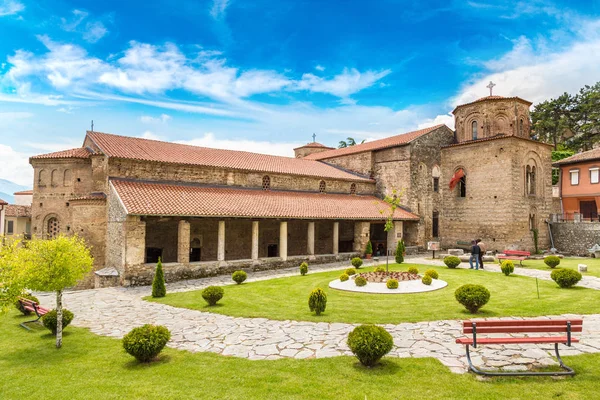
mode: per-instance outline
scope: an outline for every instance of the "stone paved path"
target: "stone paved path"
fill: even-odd
[[[135,327],[146,323],[166,325],[172,333],[170,347],[197,352],[209,352],[252,359],[275,359],[286,357],[301,359],[351,355],[346,345],[347,334],[358,324],[278,321],[261,318],[237,318],[143,301],[142,297],[151,294],[151,287],[109,288],[69,292],[65,294],[65,306],[75,313],[74,325],[88,328],[95,334],[119,338]],[[393,335],[395,347],[389,355],[393,357],[435,357],[454,372],[463,374],[467,370],[463,347],[454,343],[456,338],[461,335],[460,321],[444,320],[415,323],[389,324],[383,326]],[[552,346],[525,345],[482,346],[473,353],[474,364],[479,365],[485,361],[487,366],[518,370],[523,370],[533,365],[551,365],[556,364],[551,355]],[[563,347],[562,354],[567,355],[600,352],[600,315],[586,315],[582,342],[570,348]],[[196,290],[211,285],[232,284],[229,275],[175,283],[167,285],[168,292]],[[250,274],[248,282],[298,274],[297,268],[284,270],[259,272]],[[339,263],[321,266],[310,267],[312,272],[344,268]],[[538,278],[549,279],[545,271],[527,270],[517,270],[521,274],[541,274]],[[40,298],[43,305],[53,305],[53,296],[44,293]],[[423,264],[433,264],[437,261],[417,257],[406,260]],[[596,280],[586,280],[582,285],[598,288]],[[491,273],[498,268],[490,266],[484,270]],[[564,316],[543,318],[559,318]]]

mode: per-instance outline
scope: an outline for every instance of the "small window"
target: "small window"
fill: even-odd
[[[435,211],[434,210],[432,217],[432,237],[436,238],[437,237],[439,236],[439,212]]]
[[[592,167],[594,168],[590,168],[590,183],[593,184],[598,184],[600,181],[600,168],[596,167]]]
[[[54,217],[53,217],[48,220],[47,227],[47,235],[49,239],[53,239],[53,238],[57,237],[60,232],[60,225],[58,219]]]
[[[478,130],[477,121],[473,121],[472,124],[472,140],[476,140],[477,138]]]
[[[264,175],[262,179],[262,189],[265,190],[270,190],[271,185],[271,181],[269,176],[268,175]]]
[[[354,183],[352,183],[350,187],[350,194],[354,195],[355,193],[356,195],[356,184]]]
[[[320,193],[324,193],[326,190],[326,185],[325,181],[320,181],[319,187],[319,191]]]
[[[524,123],[523,119],[520,119],[519,124],[519,136],[523,136],[524,132]]]
[[[570,179],[571,185],[578,185],[579,183],[579,170],[571,170],[570,173]]]
[[[461,177],[459,182],[458,183],[458,191],[459,197],[464,198],[466,197],[466,176],[462,176],[464,177]]]
[[[433,191],[435,192],[439,192],[439,179],[438,177],[434,177],[433,180]]]
[[[7,229],[6,234],[8,235],[12,235],[14,232],[14,221],[7,221]]]

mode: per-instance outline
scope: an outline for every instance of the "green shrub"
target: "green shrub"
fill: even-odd
[[[345,274],[349,275],[347,276],[355,275],[356,273],[356,269],[354,268],[349,268],[345,270]]]
[[[224,290],[222,287],[214,286],[209,286],[202,291],[202,296],[205,301],[210,305],[208,306],[214,306],[217,302],[223,298],[224,294]]]
[[[490,293],[488,289],[481,285],[470,284],[466,284],[458,288],[455,292],[455,296],[456,300],[464,306],[470,313],[475,313],[489,301],[490,297]]]
[[[133,329],[123,337],[122,344],[126,352],[134,357],[140,362],[149,362],[159,354],[165,346],[169,340],[171,335],[169,331],[166,327],[147,324]]]
[[[398,281],[395,279],[389,279],[388,281],[387,279],[386,285],[388,289],[397,289],[399,285]]]
[[[341,282],[344,282],[349,280],[349,275],[346,273],[342,273],[339,278]]]
[[[318,317],[326,309],[327,297],[326,293],[320,288],[315,288],[311,293],[309,297],[309,303],[308,301],[309,307],[311,312],[315,312]]]
[[[415,275],[419,273],[419,271],[417,267],[416,267],[413,266],[408,268],[408,272],[411,274],[415,274]]]
[[[355,278],[355,282],[356,286],[357,286],[361,287],[366,285],[367,283],[366,279],[360,275]]]
[[[443,261],[445,265],[449,268],[457,268],[459,264],[460,266],[461,261],[459,257],[450,255],[451,256],[448,256],[444,257]]]
[[[369,255],[373,253],[373,250],[371,241],[369,240],[367,243],[365,251],[365,254]]]
[[[429,276],[433,279],[438,279],[439,277],[439,276],[438,272],[434,269],[429,269],[425,271],[425,275]]]
[[[33,301],[39,305],[39,301],[38,298],[27,292],[23,292],[19,297]],[[15,303],[15,307],[24,315],[29,315],[33,312],[24,308],[21,303],[17,300]]]
[[[306,262],[302,262],[300,265],[300,272],[302,276],[305,276],[308,272],[308,264]]]
[[[243,283],[247,278],[247,274],[245,271],[239,270],[237,271],[235,271],[232,275],[232,280],[239,284]]]
[[[504,260],[501,265],[501,271],[507,276],[514,272],[514,265],[513,261],[509,260]]]
[[[426,285],[431,285],[432,281],[432,277],[429,275],[424,275],[422,279],[422,283]]]
[[[56,336],[57,330],[57,310],[52,310],[46,314],[42,318],[42,322],[44,326],[48,329]],[[62,310],[62,319],[63,323],[62,326],[63,330],[71,323],[75,315],[70,311],[64,308]]]
[[[386,268],[382,266],[377,266],[379,267],[376,267],[374,271],[377,272],[386,272]]]
[[[363,262],[361,258],[357,257],[353,258],[352,258],[351,262],[352,266],[358,269],[363,265]]]
[[[369,367],[374,365],[393,348],[393,338],[384,328],[374,325],[360,325],[350,332],[347,343],[349,348],[362,364]]]
[[[565,268],[563,269],[559,269],[552,271],[551,275],[551,279],[552,279],[562,288],[568,288],[575,285],[577,283],[582,279],[582,274],[572,269]]]
[[[166,291],[164,273],[162,267],[162,262],[160,257],[159,257],[152,285],[152,297],[155,298],[166,297]]]
[[[404,262],[405,246],[403,239],[399,241],[398,241],[396,250],[395,255],[395,259],[396,263],[400,264]]]
[[[554,268],[559,265],[561,260],[560,259],[558,256],[553,255],[549,255],[544,258],[544,262],[548,267],[553,268]]]

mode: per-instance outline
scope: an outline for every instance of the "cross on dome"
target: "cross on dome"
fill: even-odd
[[[494,84],[491,80],[488,85],[485,87],[489,88],[490,92],[490,96],[492,96],[492,91],[494,86],[496,86],[496,84]]]

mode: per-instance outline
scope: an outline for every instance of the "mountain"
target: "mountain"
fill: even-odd
[[[17,184],[13,182],[4,179],[0,179],[0,199],[4,200],[9,203],[14,204],[14,198],[13,193],[15,192],[22,191],[30,189],[29,187]]]

